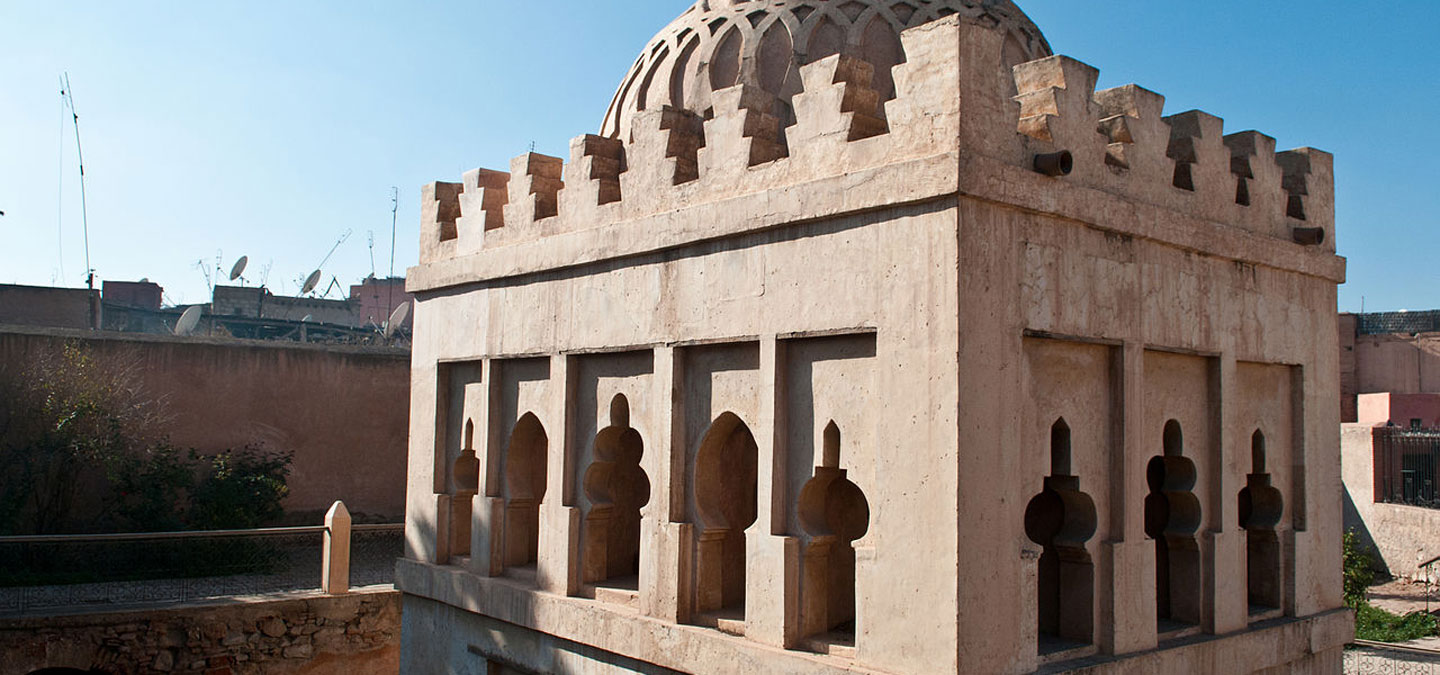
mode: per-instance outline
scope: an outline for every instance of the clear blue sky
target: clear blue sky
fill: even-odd
[[[270,287],[291,294],[347,228],[355,232],[325,267],[347,285],[371,272],[367,235],[374,231],[375,270],[386,275],[390,252],[390,186],[401,188],[396,273],[417,261],[419,187],[432,180],[454,180],[471,167],[504,168],[533,141],[538,152],[564,156],[571,137],[597,130],[618,81],[648,38],[688,6],[687,0],[622,0],[417,2],[236,0],[212,2],[77,0],[38,2],[0,0],[0,211],[0,283],[83,285],[84,269],[73,135],[62,142],[58,76],[69,71],[81,119],[89,195],[91,256],[101,278],[159,281],[172,302],[204,302],[207,288],[196,261],[250,255],[252,281],[271,263]],[[1199,108],[1227,119],[1227,132],[1254,128],[1278,138],[1282,148],[1310,145],[1337,154],[1339,246],[1350,261],[1350,283],[1341,289],[1341,310],[1407,309],[1440,308],[1440,203],[1440,59],[1432,49],[1440,1],[1373,2],[1216,0],[1211,2],[1019,0],[1058,51],[1100,68],[1102,88],[1134,81],[1167,96],[1169,113]]]

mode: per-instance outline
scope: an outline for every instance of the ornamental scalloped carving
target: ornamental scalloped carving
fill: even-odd
[[[891,68],[906,61],[899,32],[955,13],[1004,27],[1008,35],[1004,51],[1007,67],[1051,55],[1050,47],[1039,29],[1011,0],[701,0],[652,39],[620,85],[602,125],[601,136],[629,139],[631,117],[636,111],[670,106],[710,118],[712,92],[741,83],[753,85],[777,97],[787,110],[790,99],[803,90],[798,67],[837,53],[860,57],[875,66],[874,86],[883,101],[895,98]]]

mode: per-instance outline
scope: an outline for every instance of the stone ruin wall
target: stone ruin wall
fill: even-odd
[[[23,675],[44,668],[74,668],[116,675],[168,674],[221,675],[294,675],[343,672],[352,675],[394,674],[399,668],[400,593],[390,590],[339,596],[201,604],[172,609],[38,618],[0,618],[0,675]]]

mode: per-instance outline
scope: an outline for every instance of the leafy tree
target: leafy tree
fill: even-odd
[[[86,531],[162,531],[182,529],[240,529],[268,525],[280,519],[293,455],[249,447],[208,457],[174,447],[160,433],[167,421],[164,400],[147,394],[140,382],[138,361],[121,355],[99,358],[79,341],[40,354],[25,367],[0,368],[0,479],[0,534],[44,534]]]
[[[163,417],[163,401],[146,395],[139,383],[137,367],[118,358],[103,363],[77,342],[67,342],[60,349],[42,353],[27,367],[0,374],[0,393],[5,403],[0,419],[0,465],[7,467],[0,484],[0,530],[12,532],[53,533],[69,529],[93,527],[95,514],[78,514],[74,503],[82,490],[105,485],[104,471],[136,447],[152,439]]]

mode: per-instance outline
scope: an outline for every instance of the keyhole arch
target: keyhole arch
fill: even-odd
[[[625,579],[624,585],[637,585],[641,559],[641,511],[651,500],[651,483],[641,464],[644,456],[644,442],[638,430],[632,428],[629,399],[621,392],[612,398],[609,407],[609,425],[598,432],[593,443],[593,458],[582,477],[581,484],[587,501],[582,536],[583,579],[587,583]]]

